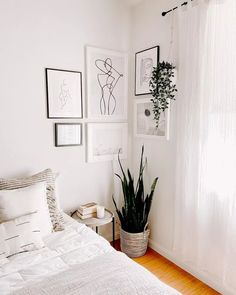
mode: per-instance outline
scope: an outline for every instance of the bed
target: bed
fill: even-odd
[[[163,283],[145,269],[130,259],[124,254],[115,250],[111,246],[106,240],[98,235],[91,229],[84,225],[78,223],[67,215],[63,215],[66,221],[65,231],[55,232],[44,238],[45,247],[39,250],[19,254],[6,259],[1,259],[0,272],[0,295],[10,294],[23,295],[40,295],[79,294],[83,295],[96,294],[158,294],[162,295],[167,294],[181,294]]]

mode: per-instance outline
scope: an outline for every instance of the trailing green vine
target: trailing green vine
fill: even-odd
[[[151,93],[153,97],[151,100],[153,103],[154,120],[156,121],[156,126],[158,129],[161,113],[164,112],[169,106],[170,99],[171,100],[175,100],[175,94],[177,90],[176,85],[172,83],[172,79],[174,76],[174,72],[175,66],[167,62],[162,61],[164,62],[159,63],[158,66],[153,68],[152,75],[151,79],[149,84]]]

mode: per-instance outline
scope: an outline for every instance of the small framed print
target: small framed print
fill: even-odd
[[[159,139],[164,139],[169,140],[169,122],[170,112],[169,108],[164,112],[161,115],[158,128],[156,126],[156,122],[154,118],[153,108],[153,104],[151,100],[151,98],[145,98],[143,99],[136,99],[134,106],[134,135],[137,137]]]
[[[135,96],[141,95],[150,94],[150,89],[149,84],[152,74],[153,69],[155,66],[156,68],[159,61],[159,55],[160,50],[159,46],[156,46],[151,48],[135,53]]]
[[[82,145],[82,124],[80,123],[55,123],[55,145],[56,147],[73,146],[78,146]]]
[[[83,118],[82,99],[82,74],[81,72],[65,70],[58,69],[46,68],[46,79],[47,101],[47,118]]]

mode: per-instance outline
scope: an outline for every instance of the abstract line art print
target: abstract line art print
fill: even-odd
[[[47,112],[48,118],[82,118],[83,114],[82,109],[82,73],[80,72],[47,68],[46,69],[46,75],[47,97],[47,105],[48,109]]]
[[[117,99],[114,94],[114,91],[116,86],[119,81],[119,79],[123,77],[123,74],[119,73],[113,66],[111,58],[106,58],[105,60],[97,59],[95,63],[96,68],[100,71],[97,75],[97,77],[98,83],[101,89],[100,107],[100,111],[101,115],[113,115],[115,111],[116,107],[116,99]]]
[[[91,47],[86,47],[87,61],[87,84],[88,106],[88,117],[94,119],[102,120],[107,119],[126,119],[127,117],[127,54],[119,52]]]
[[[60,89],[59,98],[61,109],[65,108],[67,105],[68,104],[69,104],[72,99],[71,93],[71,89],[69,87],[66,79],[63,79],[63,80],[60,85]]]
[[[135,95],[137,96],[139,95],[150,94],[150,89],[149,84],[153,69],[153,67],[156,67],[158,62],[159,62],[159,46],[156,46],[151,48],[135,53]]]

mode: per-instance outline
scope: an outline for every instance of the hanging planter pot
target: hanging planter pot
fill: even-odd
[[[177,73],[175,68],[172,64],[162,61],[164,62],[159,63],[158,66],[153,69],[152,75],[150,81],[150,91],[153,97],[151,100],[153,103],[154,120],[156,121],[156,126],[158,129],[161,113],[168,109],[170,101],[175,99],[175,95],[177,91],[176,84]]]

